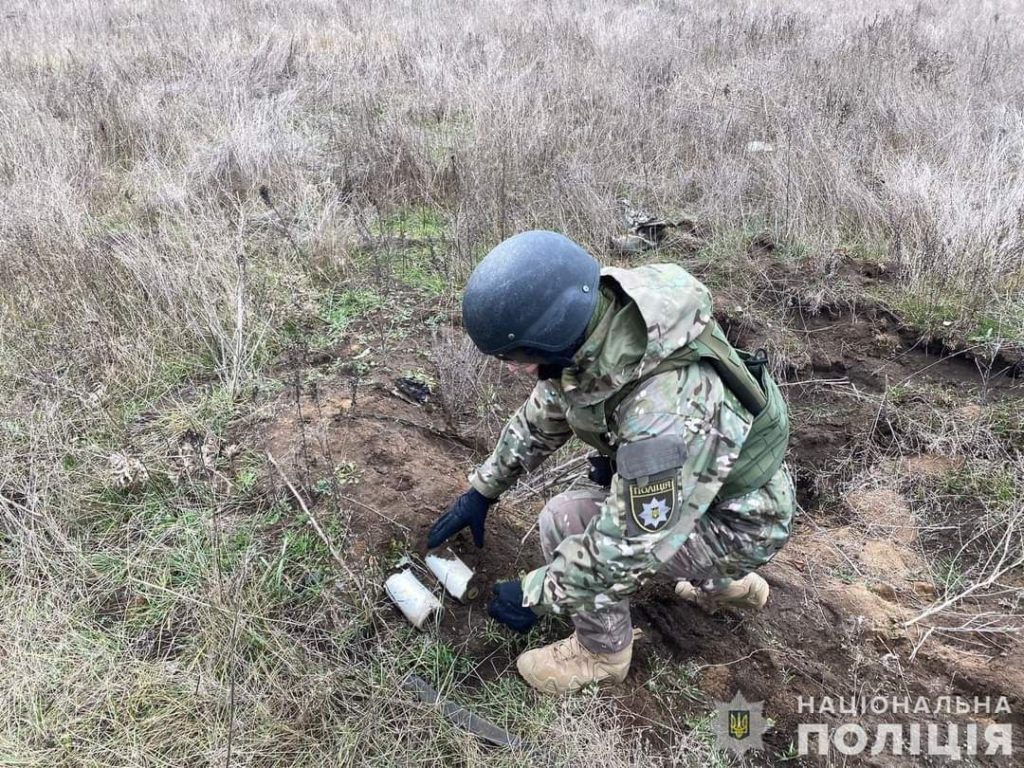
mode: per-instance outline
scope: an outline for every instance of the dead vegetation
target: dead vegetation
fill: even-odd
[[[903,664],[962,651],[1001,660],[1020,638],[1024,466],[1019,394],[1004,374],[1020,372],[1024,325],[1023,33],[1020,13],[972,3],[779,3],[770,12],[755,4],[475,3],[207,4],[8,3],[0,40],[0,427],[0,761],[29,765],[294,765],[523,764],[526,755],[488,750],[397,692],[411,669],[532,741],[553,745],[553,763],[613,766],[664,760],[699,766],[718,759],[700,715],[674,706],[732,692],[731,671],[700,688],[690,660],[706,672],[752,653],[751,679],[791,697],[788,666],[764,663],[761,641],[813,622],[781,588],[779,625],[708,625],[655,610],[646,619],[694,642],[667,660],[645,646],[635,691],[554,703],[531,696],[506,668],[489,669],[460,642],[485,640],[491,667],[515,655],[516,642],[460,617],[468,638],[421,637],[399,628],[378,593],[381,573],[453,492],[520,394],[458,334],[458,289],[471,266],[497,239],[529,226],[562,229],[608,260],[677,259],[712,284],[732,335],[768,346],[794,408],[794,457],[807,516],[792,551],[821,555],[792,586],[827,579],[819,604],[845,622],[859,611],[898,618]],[[583,465],[575,447],[517,490],[496,541],[507,565],[529,550],[530,519],[540,498],[578,480]],[[613,255],[608,239],[623,233],[622,200],[679,223],[657,250]],[[422,411],[387,397],[397,376],[419,381],[437,394]],[[267,441],[290,446],[278,458],[317,519],[316,527],[264,458]],[[842,652],[812,645],[834,666],[803,671],[832,681]],[[338,429],[360,436],[349,455],[338,451]],[[339,573],[333,549],[351,556],[352,570]],[[413,509],[401,518],[380,501]]]

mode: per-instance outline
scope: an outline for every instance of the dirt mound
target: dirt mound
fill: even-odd
[[[878,576],[901,580],[913,573],[919,573],[922,569],[922,565],[915,553],[902,549],[889,541],[870,540],[865,542],[859,557],[861,561],[869,571]]]
[[[917,537],[917,529],[910,507],[898,491],[888,488],[873,488],[854,491],[847,495],[846,502],[851,509],[858,524],[864,528],[869,536],[882,537],[887,541],[895,542],[904,547],[912,545]],[[884,558],[884,552],[878,555]]]
[[[473,465],[473,450],[447,429],[436,410],[420,408],[393,394],[384,383],[361,384],[351,379],[324,384],[281,400],[264,444],[293,478],[299,478],[314,497],[320,492],[336,496],[348,516],[347,527],[353,559],[391,549],[415,547],[442,509],[466,488],[466,476]]]

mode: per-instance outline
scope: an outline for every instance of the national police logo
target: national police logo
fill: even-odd
[[[763,750],[762,737],[770,725],[762,716],[763,702],[747,702],[739,690],[731,702],[716,705],[714,729],[719,745],[723,748],[731,750],[738,755],[742,755],[748,750]]]
[[[675,503],[675,478],[671,477],[664,480],[654,482],[645,486],[630,484],[628,488],[631,514],[636,524],[642,531],[651,533],[659,531],[669,522]]]
[[[750,730],[750,714],[749,710],[729,710],[729,725],[728,723],[729,734],[733,739],[741,740],[749,736]]]

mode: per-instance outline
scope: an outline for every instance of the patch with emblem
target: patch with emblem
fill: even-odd
[[[655,533],[665,528],[671,521],[677,500],[677,475],[686,458],[686,446],[681,437],[670,433],[623,445],[618,449],[616,454],[617,472],[625,482],[625,494],[629,509],[626,529],[632,534]]]
[[[676,501],[676,485],[675,476],[657,480],[645,485],[631,483],[627,486],[630,511],[633,520],[641,531],[651,533],[659,531],[669,523]]]

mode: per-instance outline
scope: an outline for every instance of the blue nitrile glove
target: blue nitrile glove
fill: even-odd
[[[516,580],[495,583],[493,590],[494,596],[488,606],[488,614],[497,621],[520,633],[527,633],[537,621],[538,616],[531,608],[522,606],[523,596],[521,582]]]
[[[460,496],[434,524],[428,534],[427,545],[430,550],[439,546],[456,533],[468,526],[471,530],[474,542],[478,548],[484,545],[484,527],[488,509],[497,500],[487,498],[472,488]]]

